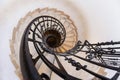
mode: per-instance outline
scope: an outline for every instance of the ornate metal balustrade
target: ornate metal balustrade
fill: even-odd
[[[81,41],[78,41],[75,46],[71,49],[64,52],[60,52],[56,49],[59,48],[64,42],[66,37],[66,33],[67,34],[63,24],[57,19],[53,17],[44,15],[45,16],[40,16],[36,18],[29,24],[24,33],[22,38],[20,50],[20,61],[21,69],[23,77],[24,80],[50,80],[50,77],[45,73],[39,74],[35,66],[40,58],[53,72],[54,72],[59,76],[64,79],[67,80],[82,80],[70,74],[69,74],[64,67],[64,66],[61,62],[58,57],[62,57],[66,60],[63,61],[69,61],[67,62],[71,64],[71,66],[76,68],[76,71],[83,70],[96,77],[103,80],[117,80],[120,74],[120,67],[119,69],[120,63],[120,57],[119,59],[120,53],[120,42],[114,42],[112,41],[108,42],[104,42],[93,44],[92,44],[86,40],[83,44]],[[95,71],[93,71],[86,68],[90,65],[84,65],[77,61],[72,58],[69,58],[69,56],[73,56],[74,57],[92,64],[95,65],[105,68],[107,68],[116,71],[116,72],[112,78],[109,78],[107,77],[94,72]],[[56,61],[58,65],[58,67],[56,66],[52,63],[46,58],[45,53],[50,54],[54,56]],[[30,49],[31,44],[33,45],[37,53],[36,53],[38,56],[34,58],[30,50],[31,48]],[[85,54],[86,56],[87,57],[83,57],[76,55],[78,54]]]

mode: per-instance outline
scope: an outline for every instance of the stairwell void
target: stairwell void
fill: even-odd
[[[41,8],[37,8],[30,10],[32,12],[26,12],[26,15],[22,18],[19,21],[16,27],[15,28],[14,27],[12,40],[10,42],[11,52],[12,54],[10,55],[12,63],[13,63],[16,69],[16,73],[20,80],[82,80],[80,79],[87,80],[117,80],[119,76],[120,70],[119,65],[120,67],[119,60],[120,60],[119,56],[120,42],[118,41],[114,42],[114,41],[90,43],[87,39],[86,37],[87,30],[83,31],[82,28],[83,27],[86,28],[82,21],[83,21],[84,17],[80,15],[76,8],[73,9],[74,6],[70,7],[70,6],[66,9],[65,4],[64,4],[66,1],[61,5],[65,5],[63,7],[54,5],[53,8],[52,8],[46,8],[42,7],[46,5],[42,5]],[[105,76],[109,74],[109,72],[105,72],[105,69],[108,69],[114,71],[113,76]],[[98,39],[95,35],[93,41]],[[75,13],[78,15],[72,14],[70,13]],[[50,6],[50,4],[46,4],[49,5],[48,7]],[[69,5],[69,1],[67,4]],[[81,26],[82,23],[82,27]]]
[[[91,79],[102,79],[106,80],[117,79],[119,75],[118,76],[119,68],[117,64],[118,63],[114,64],[110,63],[110,59],[112,59],[116,60],[117,58],[116,56],[115,58],[109,56],[113,55],[118,55],[120,54],[116,54],[116,49],[119,49],[119,47],[113,47],[110,45],[113,45],[120,44],[120,42],[116,42],[110,41],[112,42],[107,42],[93,43],[95,44],[89,43],[86,39],[83,43],[79,40],[78,39],[78,34],[77,29],[74,23],[70,18],[70,16],[63,12],[54,8],[45,8],[41,9],[37,9],[32,12],[28,13],[19,23],[18,25],[19,25],[15,30],[14,28],[15,34],[13,34],[13,41],[17,42],[17,40],[22,40],[16,44],[19,44],[19,55],[15,53],[11,54],[12,60],[17,70],[17,75],[21,78],[19,79],[28,80],[57,80],[55,79],[63,80],[61,79],[70,80]],[[106,73],[104,71],[105,67],[106,68],[113,70],[118,71],[112,78],[105,77]],[[19,39],[14,37],[19,35]],[[13,50],[15,50],[15,46],[12,46]],[[112,47],[103,47],[105,46],[110,46]],[[18,33],[23,32],[20,34]]]

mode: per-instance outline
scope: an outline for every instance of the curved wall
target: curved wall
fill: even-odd
[[[43,8],[45,7],[56,8],[59,10],[61,10],[68,14],[74,22],[77,28],[78,28],[79,38],[79,39],[83,41],[85,39],[89,40],[90,42],[107,41],[113,40],[118,41],[120,40],[119,34],[120,34],[119,29],[120,31],[120,5],[119,7],[120,1],[118,0],[103,0],[97,1],[75,0],[69,0],[69,2],[66,0],[26,0],[3,0],[1,1],[0,2],[0,43],[0,48],[1,52],[0,61],[1,62],[0,67],[0,80],[18,80],[18,79],[14,72],[14,68],[10,60],[9,53],[10,55],[9,40],[11,39],[12,35],[12,31],[13,29],[17,24],[20,19],[21,18],[25,16],[28,12],[33,10],[37,8]]]

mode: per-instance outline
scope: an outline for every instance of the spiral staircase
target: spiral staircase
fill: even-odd
[[[119,76],[120,70],[119,65],[119,51],[120,47],[118,47],[120,43],[120,42],[116,42],[110,41],[112,42],[106,42],[96,43],[92,44],[86,40],[84,41],[86,42],[80,42],[82,41],[78,40],[78,35],[79,33],[74,23],[70,17],[62,11],[52,8],[46,8],[42,9],[37,9],[33,11],[28,13],[25,17],[20,20],[17,26],[18,27],[15,27],[13,31],[13,35],[10,46],[11,48],[11,54],[10,56],[13,63],[16,69],[15,73],[19,76],[20,80],[82,80],[80,79],[87,80],[116,80]],[[116,73],[111,78],[107,77],[106,76],[107,72],[105,72],[106,67],[107,68],[116,71]]]

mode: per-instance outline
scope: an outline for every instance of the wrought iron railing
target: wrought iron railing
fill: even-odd
[[[57,48],[63,44],[65,40],[67,34],[63,24],[57,19],[53,17],[44,15],[45,16],[40,16],[36,18],[29,24],[24,33],[21,41],[20,54],[20,61],[21,69],[23,77],[24,80],[50,80],[50,77],[45,73],[39,74],[36,68],[35,69],[35,65],[40,58],[53,72],[54,72],[59,76],[64,79],[67,80],[82,80],[68,73],[59,59],[58,56],[60,57],[64,57],[65,61],[68,61],[71,65],[72,66],[76,68],[76,71],[83,70],[91,74],[100,79],[105,80],[117,80],[120,74],[120,67],[119,69],[120,63],[120,57],[119,59],[120,53],[120,42],[114,42],[112,41],[108,42],[104,42],[93,44],[92,44],[86,40],[83,44],[81,41],[78,41],[75,46],[71,49],[64,52],[58,52],[56,48]],[[92,64],[95,65],[105,68],[107,68],[116,71],[115,75],[111,78],[109,78],[107,77],[94,72],[94,71],[88,69],[86,68],[90,65],[82,65],[81,62],[76,61],[75,59],[69,58],[69,56],[73,56],[74,57]],[[56,61],[58,65],[58,67],[56,66],[48,60],[44,54],[46,53],[54,56]],[[32,46],[28,43],[32,43],[37,53],[35,54],[39,55],[35,58],[33,58],[32,54],[30,51],[31,48],[29,47]],[[82,54],[85,53],[86,57],[82,57],[77,55],[78,54]]]

